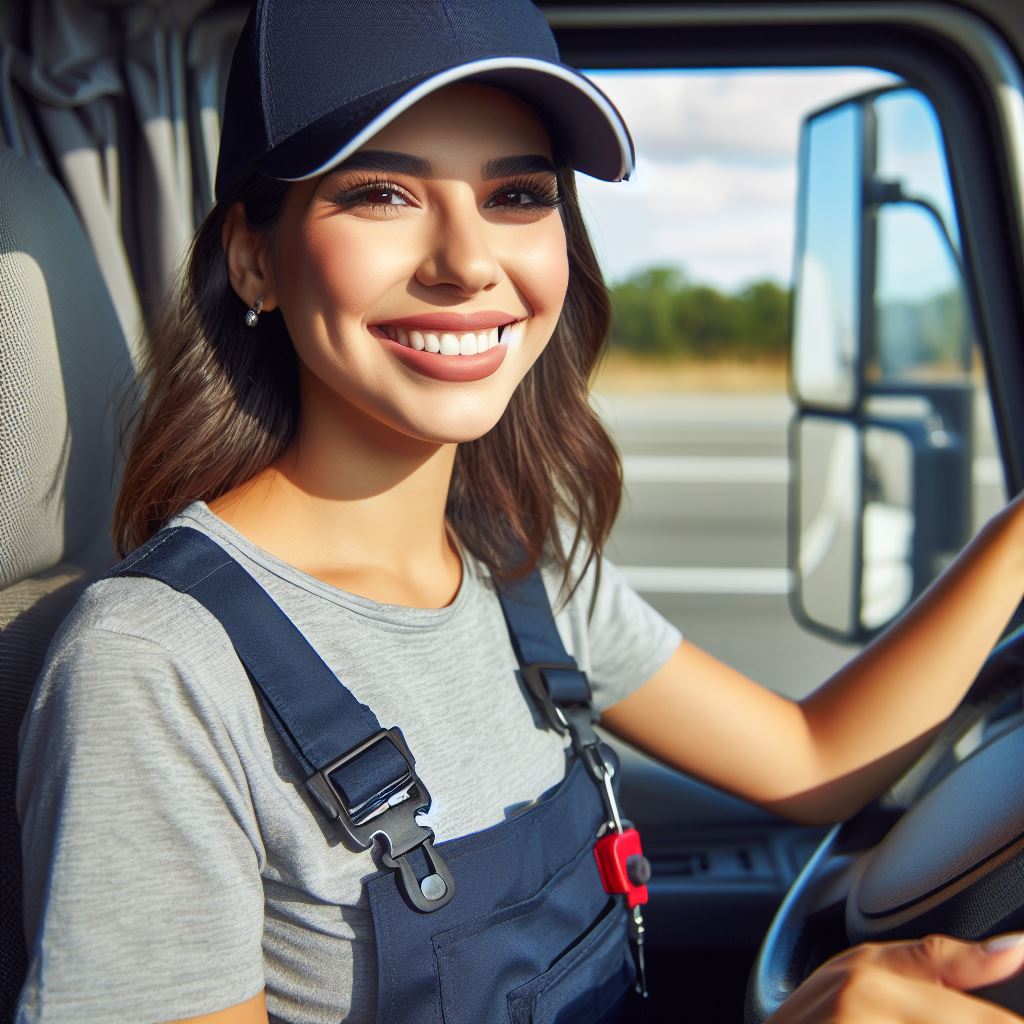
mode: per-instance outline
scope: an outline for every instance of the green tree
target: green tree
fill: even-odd
[[[649,267],[610,287],[613,311],[610,344],[636,353],[663,356],[681,356],[704,359],[720,356],[743,357],[784,354],[787,346],[789,291],[770,281],[758,281],[748,285],[735,294],[726,294],[709,285],[694,283],[677,267]]]

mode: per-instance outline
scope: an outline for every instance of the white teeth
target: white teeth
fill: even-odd
[[[502,337],[502,343],[515,348],[522,340],[524,321],[517,321],[507,326],[503,332]]]
[[[509,333],[510,328],[518,327],[518,323],[481,331],[458,334],[453,332],[433,333],[410,330],[392,325],[379,325],[384,334],[391,340],[411,349],[449,356],[456,355],[471,355],[484,353],[496,345],[519,339],[516,332]]]

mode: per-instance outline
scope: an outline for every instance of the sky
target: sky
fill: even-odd
[[[584,217],[606,278],[611,284],[651,264],[682,267],[690,279],[731,291],[752,280],[768,278],[786,286],[791,281],[799,126],[804,115],[839,99],[894,80],[891,75],[871,69],[851,69],[758,71],[585,71],[611,99],[629,125],[638,157],[633,179],[609,184],[579,172],[577,181]]]

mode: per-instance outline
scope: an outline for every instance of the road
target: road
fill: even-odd
[[[795,697],[809,692],[851,656],[856,648],[815,637],[797,625],[789,608],[786,540],[788,467],[785,440],[791,406],[785,394],[731,395],[689,394],[673,396],[596,396],[595,404],[623,452],[627,494],[608,548],[609,558],[624,570],[631,583],[691,640],[767,686]],[[1003,492],[985,410],[979,411],[979,458],[975,466],[977,516],[984,516],[1000,506]]]

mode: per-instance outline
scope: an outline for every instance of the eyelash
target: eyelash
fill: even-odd
[[[502,183],[493,193],[492,197],[508,193],[526,193],[534,196],[534,202],[513,204],[503,208],[519,211],[531,211],[540,208],[556,208],[563,202],[554,183],[540,185],[535,181],[525,178],[513,178]],[[391,192],[405,197],[404,190],[393,182],[371,178],[356,182],[330,196],[330,200],[339,205],[346,207],[359,206],[361,199],[377,191]],[[397,211],[398,205],[390,203],[370,204],[374,209],[381,208],[385,211],[385,215],[391,215],[391,211]]]

